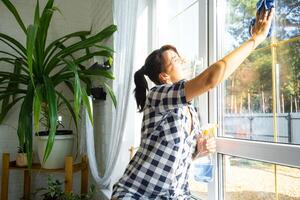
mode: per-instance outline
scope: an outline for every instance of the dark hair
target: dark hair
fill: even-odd
[[[149,89],[148,86],[147,82],[144,76],[145,75],[147,75],[151,81],[155,83],[157,85],[161,85],[162,83],[159,78],[159,74],[164,71],[164,61],[162,56],[163,52],[168,50],[172,50],[178,54],[177,50],[174,46],[170,45],[164,45],[159,49],[155,50],[146,58],[144,66],[142,68],[135,72],[134,76],[134,80],[136,87],[134,91],[137,105],[139,112],[142,112],[144,108],[146,100],[146,94]]]

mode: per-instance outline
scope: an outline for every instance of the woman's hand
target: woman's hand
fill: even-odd
[[[264,7],[263,10],[261,12],[257,13],[256,18],[255,24],[252,29],[251,31],[252,33],[252,38],[260,43],[265,40],[269,32],[269,31],[272,21],[274,14],[274,8],[271,9],[271,11],[267,11]]]
[[[208,139],[202,138],[204,137],[200,135],[197,140],[197,152],[194,152],[197,154],[194,157],[194,158],[201,157],[208,155],[210,153],[214,153],[216,150],[216,141],[214,137]]]

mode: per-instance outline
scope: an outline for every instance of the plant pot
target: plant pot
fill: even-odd
[[[38,133],[37,138],[37,144],[38,156],[41,163],[42,168],[49,169],[53,169],[64,168],[64,160],[66,156],[72,156],[73,149],[74,137],[71,130],[58,130],[55,135],[55,139],[52,150],[46,162],[45,163],[41,162],[43,161],[44,153],[46,148],[48,137],[48,132],[46,131],[42,131]]]
[[[25,153],[17,153],[16,158],[16,166],[21,167],[26,167],[28,165],[27,158],[27,154]]]

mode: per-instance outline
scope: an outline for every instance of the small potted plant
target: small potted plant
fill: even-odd
[[[24,144],[19,146],[18,147],[18,152],[16,156],[16,166],[21,167],[26,167],[28,164],[27,157],[26,148],[26,144]]]
[[[41,199],[44,200],[91,200],[95,199],[95,187],[93,184],[90,188],[88,193],[86,194],[80,194],[82,195],[71,193],[64,193],[62,189],[62,184],[58,179],[54,180],[55,179],[51,176],[49,176],[48,179],[48,184],[47,188],[40,188],[33,194],[34,198],[32,199],[36,199],[38,194],[40,194]]]

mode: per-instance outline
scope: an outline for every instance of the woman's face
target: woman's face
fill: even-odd
[[[169,80],[165,82],[170,82],[174,83],[182,79],[183,79],[183,70],[185,62],[177,53],[172,50],[166,50],[168,51],[164,51],[162,55],[164,60],[165,73],[169,76],[168,77]]]

